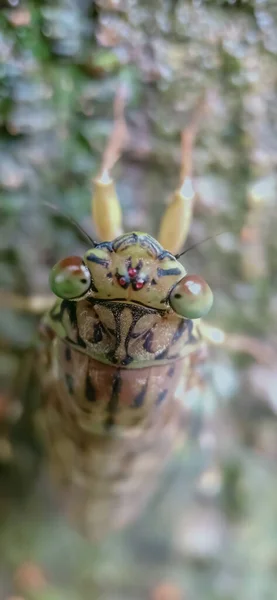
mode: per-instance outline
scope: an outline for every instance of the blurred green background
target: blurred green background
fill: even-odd
[[[148,2],[137,0],[35,0],[0,2],[0,258],[1,262],[0,329],[1,376],[0,417],[1,532],[0,598],[4,600],[17,594],[24,599],[53,599],[204,600],[272,600],[277,597],[277,441],[276,418],[277,397],[276,346],[277,288],[276,185],[277,139],[277,5],[275,0],[155,0]],[[33,430],[32,409],[37,394],[35,384],[29,384],[32,373],[32,346],[39,316],[10,308],[12,298],[48,294],[48,271],[59,258],[85,250],[79,234],[67,221],[43,207],[43,200],[53,203],[70,214],[94,236],[90,214],[91,186],[113,123],[113,102],[116,90],[123,82],[128,90],[126,117],[130,136],[126,150],[114,173],[124,213],[125,229],[145,229],[155,235],[166,198],[176,185],[180,158],[180,131],[187,126],[198,100],[206,93],[208,108],[200,126],[193,157],[197,200],[188,245],[220,232],[226,232],[185,255],[188,270],[202,274],[215,292],[215,302],[208,321],[228,333],[233,350],[220,346],[211,349],[210,386],[202,402],[204,424],[193,445],[181,454],[162,484],[163,491],[135,526],[94,546],[66,526],[41,473],[42,453]]]

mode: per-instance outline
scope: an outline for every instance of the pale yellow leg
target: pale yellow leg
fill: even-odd
[[[170,199],[169,205],[166,209],[161,222],[158,238],[159,241],[164,248],[174,254],[180,252],[183,247],[187,237],[191,224],[194,199],[195,195],[190,177],[186,177],[183,182],[182,186],[173,193]]]
[[[192,154],[195,137],[198,129],[199,121],[205,107],[206,103],[205,99],[201,99],[187,128],[185,128],[182,134],[182,149],[180,179],[180,185],[174,192],[170,198],[169,202],[162,219],[158,236],[158,240],[164,248],[175,254],[181,251],[186,240],[191,224],[195,194],[192,182]]]
[[[103,171],[100,177],[95,180],[94,185],[94,193],[92,199],[92,215],[97,234],[101,241],[111,241],[122,233],[122,212],[113,181],[110,177],[108,171]]]
[[[103,158],[100,174],[94,182],[94,192],[92,198],[92,215],[98,237],[103,241],[111,241],[122,233],[122,212],[113,181],[109,173],[120,155],[127,138],[127,129],[124,117],[125,90],[120,88],[115,98],[114,107],[114,127],[108,142]]]

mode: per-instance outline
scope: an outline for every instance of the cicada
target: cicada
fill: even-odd
[[[194,193],[188,172],[182,174],[182,180],[170,199],[164,214],[157,239],[147,233],[138,231],[122,233],[120,207],[111,173],[111,152],[115,156],[123,120],[118,117],[99,176],[95,179],[92,206],[95,227],[101,242],[92,241],[84,256],[70,256],[59,261],[51,270],[50,285],[57,300],[42,322],[42,342],[40,358],[44,401],[41,414],[51,463],[62,482],[69,513],[81,523],[90,537],[96,537],[130,522],[145,503],[178,439],[182,428],[182,417],[193,370],[201,356],[203,345],[199,320],[212,307],[213,295],[209,286],[199,275],[188,274],[185,267],[179,260],[190,223]]]

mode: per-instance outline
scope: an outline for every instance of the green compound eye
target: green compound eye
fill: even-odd
[[[75,299],[83,296],[88,290],[91,284],[91,277],[89,269],[84,264],[81,258],[76,256],[71,256],[60,261],[52,268],[49,281],[50,282],[50,286],[54,294],[59,297],[65,299]]]
[[[170,292],[169,301],[171,308],[179,315],[185,318],[194,319],[200,318],[208,313],[213,303],[213,294],[208,284],[200,277],[196,275],[187,275],[177,283]]]

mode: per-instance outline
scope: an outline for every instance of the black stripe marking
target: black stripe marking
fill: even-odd
[[[66,361],[70,361],[71,359],[71,351],[70,347],[66,345],[65,348],[65,357]]]
[[[192,334],[193,328],[193,324],[192,320],[187,320],[188,334],[188,339],[185,345],[197,342],[197,338]]]
[[[112,391],[111,396],[109,402],[107,406],[107,411],[108,415],[105,424],[106,429],[109,429],[113,426],[115,421],[114,417],[118,409],[119,397],[122,385],[122,380],[120,370],[118,370],[113,378],[112,387]]]
[[[169,251],[165,250],[162,252],[161,253],[157,258],[161,261],[162,260],[165,258],[169,258],[170,260],[174,261],[176,260],[174,256],[175,255],[172,255]]]
[[[119,310],[117,305],[116,305],[112,307],[113,316],[115,320],[115,331],[114,329],[115,337],[115,343],[114,348],[107,353],[107,357],[110,361],[114,363],[116,362],[115,357],[116,352],[120,345],[121,341],[120,321],[120,317],[123,309],[124,308],[120,307]]]
[[[141,317],[140,312],[140,310],[136,310],[136,308],[131,310],[132,314],[132,321],[129,329],[126,336],[124,345],[125,349],[126,355],[125,359],[122,361],[122,365],[126,366],[133,362],[133,357],[130,356],[128,351],[129,347],[129,343],[132,338],[133,340],[133,335],[132,335],[134,327],[140,318]]]
[[[166,389],[162,391],[158,394],[156,401],[156,405],[162,404],[160,403],[164,400],[168,393],[168,390]]]
[[[140,259],[135,268],[139,271],[143,267],[143,263],[142,259]]]
[[[132,233],[122,236],[113,242],[113,250],[118,251],[121,247],[125,248],[129,246],[137,244],[143,248],[147,248],[155,258],[160,255],[164,250],[160,244],[156,240],[150,236],[146,234],[137,234],[136,232],[132,232]]]
[[[95,344],[99,343],[103,338],[102,326],[100,322],[98,323],[96,323],[93,328],[93,335],[90,341]]]
[[[126,357],[122,363],[125,366],[131,363],[134,359],[128,354],[129,344],[131,339],[135,339],[141,335],[140,333],[136,334],[137,333],[133,333],[135,326],[142,316],[141,311],[138,307],[132,307],[132,322],[125,339],[125,345]]]
[[[132,357],[128,355],[129,356],[127,356],[122,360],[120,364],[122,364],[122,366],[127,366],[134,360],[133,357]]]
[[[85,299],[89,302],[89,303],[93,305],[97,304],[106,306],[112,310],[113,310],[112,305],[118,306],[119,304],[123,305],[127,305],[130,309],[131,308],[139,310],[141,306],[143,310],[141,313],[141,316],[148,314],[153,314],[158,312],[161,316],[168,312],[164,309],[152,308],[147,306],[141,302],[135,300],[129,301],[122,298],[113,298],[112,300],[93,298],[89,297]],[[165,299],[164,302],[168,302]]]
[[[138,239],[138,235],[135,233],[130,233],[132,234],[127,234],[122,236],[113,242],[113,247],[114,251],[117,251],[122,245],[124,246],[133,245],[137,243]]]
[[[188,320],[182,320],[178,325],[173,336],[171,343],[167,348],[163,350],[160,354],[156,355],[155,360],[162,360],[167,358],[168,354],[172,347],[174,343],[176,343],[180,338],[186,330],[188,328],[189,334],[193,326],[192,321]],[[193,338],[189,335],[189,340],[185,343],[191,343],[191,342]],[[174,358],[178,358],[178,355],[169,357],[173,360]],[[191,323],[191,328],[190,326]]]
[[[103,249],[103,248],[108,250],[109,252],[113,252],[113,243],[111,242],[105,241],[107,242],[102,242],[96,245],[97,249]]]
[[[63,324],[64,313],[67,312],[73,329],[76,332],[77,342],[73,340],[68,336],[65,336],[65,340],[76,346],[80,346],[86,349],[86,345],[82,338],[80,337],[78,328],[76,312],[77,304],[75,301],[63,300],[59,308],[59,312],[55,313],[56,305],[50,312],[50,317],[56,322]],[[64,327],[64,328],[66,332],[66,327]]]
[[[74,393],[73,381],[73,377],[69,374],[66,373],[65,375],[65,379],[68,391],[70,395],[73,395]]]
[[[132,267],[132,258],[130,257],[128,257],[125,262],[127,270]]]
[[[162,360],[167,358],[168,354],[169,348],[167,348],[164,350],[159,354],[155,356],[155,360]]]
[[[189,323],[193,324],[192,323],[192,322],[188,320],[182,320],[178,325],[173,336],[172,340],[172,344],[173,344],[178,341],[183,334],[188,327],[189,329]]]
[[[157,273],[158,277],[161,277],[173,275],[181,275],[181,271],[178,267],[170,269],[165,269],[159,268],[157,269]]]
[[[152,251],[152,253],[156,259],[158,253],[161,248],[160,244],[153,239],[148,236],[140,236],[139,240],[139,244],[143,247],[147,249]]]
[[[96,400],[96,391],[94,387],[91,382],[89,375],[87,375],[86,379],[85,390],[86,400],[87,398],[88,402],[95,402]]]
[[[167,373],[167,376],[171,378],[172,377],[173,377],[175,371],[175,367],[172,365],[169,369]]]
[[[56,304],[50,311],[50,316],[53,321],[62,323],[63,315],[65,311],[68,307],[69,301],[63,300],[59,306],[58,308],[59,308],[58,312],[55,312],[57,308]]]
[[[152,354],[156,352],[152,349],[152,344],[154,336],[153,332],[151,329],[146,333],[145,340],[143,346],[144,349],[148,352]]]
[[[76,328],[77,328],[77,318],[76,311],[77,307],[76,302],[72,301],[64,300],[62,303],[62,305],[63,311],[67,310],[71,324]]]
[[[94,263],[104,266],[106,268],[108,268],[109,264],[109,261],[106,259],[101,258],[95,255],[91,254],[86,256],[86,260],[87,260]]]
[[[77,311],[77,303],[73,301],[64,300],[62,303],[61,308],[62,312],[67,311],[71,324],[76,333],[77,339],[76,343],[74,340],[73,340],[68,336],[64,339],[75,345],[84,348],[86,348],[86,344],[79,334],[79,330],[78,327],[76,309]]]
[[[193,325],[193,321],[186,319],[180,322],[173,336],[171,343],[168,348],[167,348],[154,358],[157,360],[162,360],[167,358],[168,354],[172,347],[182,336],[187,329],[188,338],[184,345],[191,344],[197,342],[197,338],[192,335]],[[178,358],[178,354],[174,355],[170,355],[170,359],[173,360]],[[168,371],[168,375],[171,376],[174,374],[170,375]]]
[[[139,408],[143,405],[145,398],[147,390],[147,386],[148,382],[146,382],[141,389],[139,393],[135,397],[133,402],[132,405],[133,408]]]
[[[91,279],[90,289],[94,292],[98,292],[98,289],[95,285],[92,278]]]

